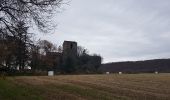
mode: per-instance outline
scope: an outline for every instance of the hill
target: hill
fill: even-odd
[[[99,69],[100,71],[105,72],[121,72],[132,73],[153,72],[157,71],[162,72],[170,72],[170,59],[155,59],[153,60],[138,61],[134,61],[120,62],[115,62],[103,64],[102,65]]]

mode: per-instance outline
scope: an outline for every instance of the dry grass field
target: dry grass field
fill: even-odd
[[[111,74],[109,75],[61,75],[52,77],[44,76],[32,76],[12,77],[8,77],[6,80],[0,79],[0,100],[55,100],[170,100],[170,74],[157,74],[159,75],[153,74],[124,74],[120,75],[116,74]]]

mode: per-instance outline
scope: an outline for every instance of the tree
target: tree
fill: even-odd
[[[91,56],[90,62],[93,66],[93,70],[92,71],[96,72],[101,65],[102,59],[102,57],[100,55],[94,54]]]
[[[39,68],[40,62],[40,58],[39,47],[36,45],[32,45],[31,48],[31,50],[30,54],[31,52],[30,61],[31,61],[30,65],[32,70],[39,69],[41,68]]]
[[[28,31],[28,27],[26,27],[24,22],[20,21],[21,22],[18,22],[17,26],[14,27],[14,32],[15,36],[14,36],[16,48],[16,53],[15,51],[16,55],[16,64],[19,68],[20,69],[24,69],[24,67],[28,65],[29,55],[30,57],[29,53],[30,51],[30,47],[32,44],[31,37],[32,37],[31,33],[26,32]]]
[[[77,55],[80,56],[87,54],[88,54],[88,50],[81,46],[78,46],[77,49]]]
[[[62,53],[63,51],[63,50],[62,46],[58,46],[57,51],[57,52]]]
[[[93,55],[86,54],[79,56],[79,58],[78,71],[82,73],[96,73],[101,64],[102,59],[101,56],[95,54]]]
[[[71,56],[67,56],[63,61],[63,65],[61,67],[61,71],[64,73],[71,73],[76,72],[77,68],[76,70],[77,62],[76,64],[77,60],[78,59],[76,59]]]
[[[78,62],[77,69],[76,70],[81,73],[93,73],[97,72],[97,71],[100,66],[102,61],[102,57],[101,56],[96,54],[90,55],[88,54],[88,50],[83,47],[79,46],[78,46],[77,50],[78,54]]]
[[[10,38],[12,37],[6,37],[6,39],[2,39],[0,42],[1,50],[0,57],[1,55],[1,63],[0,61],[1,65],[2,66],[8,68],[14,68],[15,67],[15,63],[16,55],[15,56],[16,47],[15,43],[13,39]]]
[[[0,49],[1,53],[0,54],[0,66],[4,66],[9,68],[18,66],[22,69],[27,65],[30,60],[30,56],[31,58],[35,52],[34,58],[39,57],[39,53],[37,53],[37,50],[32,51],[34,52],[33,54],[30,46],[31,45],[35,46],[31,43],[31,38],[32,36],[27,32],[28,28],[33,27],[31,26],[36,25],[38,29],[42,32],[46,32],[50,30],[54,24],[53,24],[51,20],[52,16],[57,9],[58,7],[59,9],[62,3],[63,5],[63,0],[0,0],[0,35],[1,39],[0,42],[0,46],[2,46]],[[30,52],[30,50],[31,51],[31,55]],[[1,48],[4,47],[6,48]]]
[[[39,64],[37,64],[37,66],[34,66],[38,68],[39,67],[40,69],[39,65],[40,67],[41,65],[41,69],[45,70],[44,69],[48,70],[46,69],[50,69],[54,67],[55,67],[56,61],[57,63],[56,58],[57,46],[49,41],[45,40],[42,40],[38,41],[36,48],[34,50],[33,55],[34,53],[34,60],[36,60],[36,63],[37,63],[38,60]],[[32,64],[35,64],[35,61],[33,61],[32,60]],[[35,58],[39,58],[37,59],[35,59]],[[37,54],[38,51],[38,56]],[[36,49],[37,47],[37,51]]]
[[[46,40],[39,40],[38,43],[38,45],[40,49],[40,53],[43,55],[45,55],[49,52],[56,52],[57,51],[57,47],[55,46],[56,45]]]
[[[49,30],[51,24],[51,20],[50,20],[54,12],[55,11],[58,9],[63,2],[63,0],[0,0],[0,30],[4,28],[5,28],[9,31],[11,31],[10,27],[8,26],[16,26],[16,22],[20,21],[24,21],[25,22],[27,26],[36,25],[40,31],[47,32],[45,31]],[[1,31],[0,33],[3,34]]]
[[[1,56],[3,57],[1,57],[3,62],[0,63],[5,66],[11,68],[9,67],[13,67],[15,70],[17,66],[21,69],[25,69],[24,68],[28,63],[29,56],[30,46],[32,43],[31,39],[30,38],[32,37],[30,33],[27,32],[28,27],[26,27],[24,22],[19,22],[15,25],[17,26],[9,26],[11,30],[10,32],[8,31],[4,31],[4,33],[7,32],[8,34],[12,32],[13,36],[8,35],[4,35],[2,39],[1,37],[0,45],[1,44],[3,48],[1,48],[2,53]]]

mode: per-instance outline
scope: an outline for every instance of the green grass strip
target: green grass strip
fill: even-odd
[[[39,91],[35,89],[28,87],[18,85],[13,83],[13,82],[6,80],[0,79],[0,100],[43,100],[43,99],[40,95]]]

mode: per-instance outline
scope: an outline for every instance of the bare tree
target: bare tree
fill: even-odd
[[[20,69],[23,69],[27,62],[28,62],[30,45],[32,44],[32,42],[30,38],[32,37],[30,33],[27,32],[28,27],[26,27],[24,22],[18,22],[16,26],[15,27],[11,26],[10,27],[9,25],[10,29],[14,35],[14,36],[7,35],[1,36],[0,43],[0,44],[2,48],[0,49],[1,53],[0,56],[1,54],[1,64],[7,67],[10,67],[12,63],[13,65],[12,64],[13,68],[15,66],[19,66]],[[5,34],[5,31],[4,32]]]
[[[38,40],[38,45],[40,49],[40,54],[45,55],[47,54],[45,53],[52,52],[56,52],[57,51],[57,47],[52,43],[46,40],[40,40],[39,42]]]
[[[63,51],[63,50],[62,46],[58,46],[57,51],[57,52],[62,53]]]
[[[5,28],[9,31],[11,31],[9,26],[17,26],[15,25],[16,23],[14,22],[23,21],[25,22],[27,26],[30,25],[36,25],[40,31],[46,32],[50,27],[47,26],[51,25],[50,21],[51,18],[55,10],[56,12],[57,8],[60,8],[60,6],[63,2],[63,0],[0,0],[0,33],[3,34],[1,30],[1,29]],[[48,24],[49,22],[50,24]]]
[[[77,48],[77,52],[78,56],[82,56],[83,55],[88,54],[88,50],[85,48],[81,46],[78,46]]]
[[[17,62],[16,64],[18,65],[20,69],[24,69],[24,67],[28,64],[29,54],[30,44],[31,46],[32,42],[30,38],[32,37],[31,33],[26,32],[28,31],[28,27],[26,27],[24,22],[18,22],[17,26],[15,26],[14,31],[16,35],[17,36],[12,37],[15,39],[16,49],[16,59],[17,57],[16,62]]]

